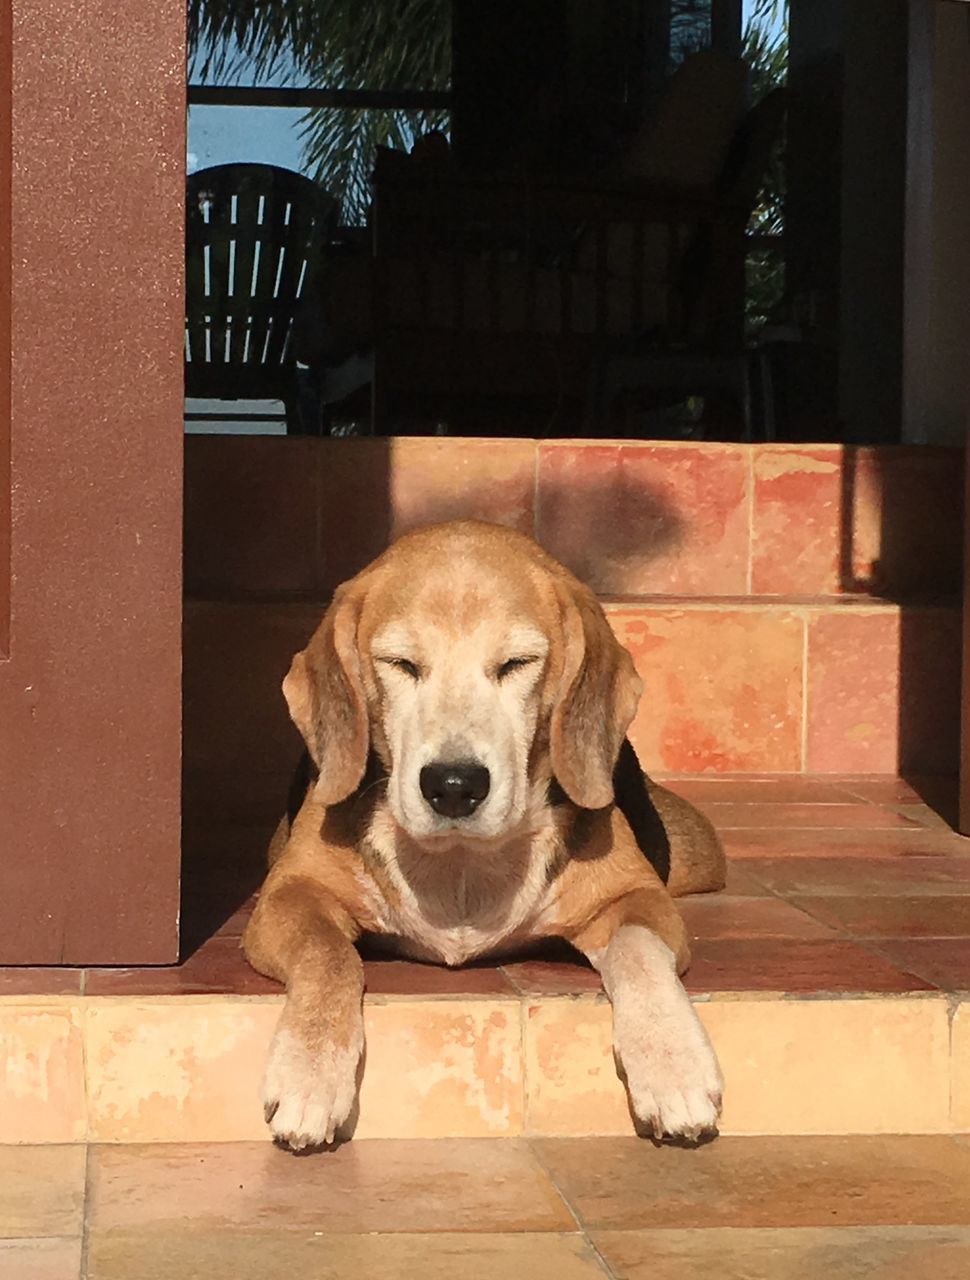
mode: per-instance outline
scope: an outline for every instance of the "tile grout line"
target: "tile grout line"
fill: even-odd
[[[78,1009],[81,1034],[81,1079],[84,1131],[84,1143],[89,1143],[91,1123],[89,1091],[88,1087],[89,1075],[88,1071],[90,1006],[90,1002],[86,996],[81,996],[82,1002]]]
[[[619,1280],[616,1274],[594,1242],[580,1216],[560,1186],[536,1144],[534,1137],[527,1138],[530,1151],[551,1184],[584,1241],[587,1245],[595,1260],[609,1280]]]
[[[960,1002],[950,991],[950,998],[947,1002],[947,1126],[951,1134],[956,1134],[956,1063],[953,1059],[953,1021],[956,1017]]]
[[[747,499],[747,533],[746,595],[751,596],[753,584],[754,534],[755,509],[754,494],[754,451],[748,449],[746,459]]]
[[[527,1135],[529,1130],[529,1078],[527,1020],[527,998],[520,994],[518,1001],[521,1066],[520,1073],[521,1083],[522,1131],[523,1135]],[[507,978],[511,985],[516,986]]]
[[[846,927],[829,925],[836,929],[839,940],[849,942],[869,953],[884,960],[899,973],[913,977],[929,985],[929,990],[912,989],[905,991],[884,994],[902,998],[915,996],[926,997],[934,997],[941,996],[949,998],[952,994],[917,970],[896,960],[880,944],[898,940],[891,937],[872,937],[860,936],[851,932]],[[820,923],[826,923],[806,908],[799,908],[813,919],[818,919]],[[802,895],[811,897],[816,901],[816,895]]]
[[[803,777],[808,773],[807,751],[808,739],[809,692],[809,678],[810,674],[809,659],[809,648],[810,620],[806,613],[802,618],[803,642],[802,667],[802,682],[800,752],[800,771]]]
[[[92,1145],[86,1141],[85,1148],[85,1169],[82,1214],[81,1250],[79,1280],[87,1280],[89,1272],[88,1264],[89,1260],[90,1230],[89,1213],[91,1200],[92,1168]]]
[[[532,522],[532,536],[540,543],[541,525],[540,452],[541,445],[540,441],[536,440],[533,446],[533,457],[532,462],[533,472],[532,495],[533,499]]]

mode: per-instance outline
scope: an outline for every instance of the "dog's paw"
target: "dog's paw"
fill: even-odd
[[[723,1081],[714,1050],[685,993],[682,1001],[658,1001],[665,1007],[650,1007],[655,1002],[647,1001],[634,1013],[627,1012],[614,1028],[615,1052],[626,1080],[631,1106],[640,1131],[656,1138],[697,1142],[716,1133],[721,1107]]]
[[[345,1048],[326,1043],[313,1050],[299,1034],[282,1026],[277,1031],[271,1044],[261,1091],[265,1117],[274,1139],[295,1152],[332,1143],[353,1109],[357,1090],[357,1070],[362,1050],[362,1037],[357,1033]]]

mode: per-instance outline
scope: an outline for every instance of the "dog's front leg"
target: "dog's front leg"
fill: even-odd
[[[275,884],[270,876],[242,941],[248,958],[257,970],[286,983],[286,1002],[270,1048],[262,1089],[266,1119],[275,1138],[295,1151],[332,1142],[353,1109],[357,1088],[357,1071],[363,1047],[363,966],[352,941],[357,931],[344,910],[317,884],[303,877],[289,877]]]
[[[678,976],[686,966],[688,955],[684,925],[664,893],[643,892],[630,895],[587,926],[573,941],[599,971],[613,1007],[613,1049],[627,1084],[631,1106],[640,1128],[658,1138],[677,1138],[693,1141],[716,1131],[723,1084],[714,1050]]]

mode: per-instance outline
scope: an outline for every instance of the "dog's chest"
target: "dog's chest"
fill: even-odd
[[[540,911],[548,895],[548,855],[540,843],[529,848],[527,857],[505,861],[462,856],[384,860],[376,879],[380,901],[377,914],[381,932],[395,949],[417,958],[455,965],[508,947],[529,934],[529,923]]]

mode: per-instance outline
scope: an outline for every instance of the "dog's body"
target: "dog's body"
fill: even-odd
[[[363,934],[374,935],[407,955],[452,965],[480,956],[508,953],[543,938],[564,938],[587,956],[601,974],[614,1008],[614,1042],[637,1119],[656,1134],[694,1138],[715,1127],[722,1089],[716,1058],[677,976],[689,963],[686,933],[671,896],[723,887],[724,857],[711,826],[687,803],[644,778],[625,736],[639,700],[640,680],[591,593],[529,539],[513,531],[477,522],[454,522],[409,534],[339,591],[307,649],[295,658],[283,690],[315,765],[294,818],[282,822],[271,847],[271,870],[243,942],[254,967],[287,983],[287,998],[264,1080],[264,1101],[272,1133],[295,1149],[331,1141],[353,1107],[362,1043],[362,966],[353,943]]]

